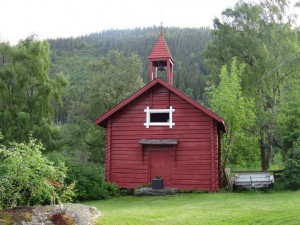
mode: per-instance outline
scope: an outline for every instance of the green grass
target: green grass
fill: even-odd
[[[84,204],[97,207],[101,211],[102,215],[97,222],[102,225],[142,225],[146,224],[157,225],[162,224],[166,225],[171,224],[177,225],[182,224],[187,225],[191,224],[220,225],[236,224],[255,225],[259,224],[276,225],[296,225],[300,224],[300,191],[295,192],[266,192],[222,193],[190,194],[179,194],[174,196],[142,197],[126,196],[108,200],[86,202]]]

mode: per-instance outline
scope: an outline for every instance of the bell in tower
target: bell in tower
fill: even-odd
[[[162,71],[165,73],[166,81],[171,85],[172,85],[173,79],[173,60],[171,54],[164,37],[163,34],[162,29],[161,29],[159,38],[158,39],[151,53],[148,58],[149,58],[150,68],[150,82],[154,79],[158,77],[158,71]]]
[[[154,64],[153,64],[155,68],[156,68],[160,71],[165,71],[167,67],[167,62],[165,61],[154,61]]]

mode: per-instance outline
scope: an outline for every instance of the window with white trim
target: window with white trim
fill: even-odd
[[[148,107],[143,111],[146,112],[146,122],[143,124],[147,127],[145,128],[149,128],[149,126],[168,126],[171,128],[176,125],[173,122],[173,112],[175,112],[175,109],[172,108],[172,106],[170,106],[169,109],[151,109]]]

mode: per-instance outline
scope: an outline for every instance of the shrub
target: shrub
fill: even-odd
[[[296,190],[300,189],[300,139],[298,139],[293,145],[292,149],[287,153],[284,163],[284,168],[283,177],[285,181],[285,187],[289,189]]]
[[[67,174],[66,183],[70,184],[74,182],[76,183],[75,188],[76,194],[76,198],[72,200],[82,201],[106,199],[120,195],[120,191],[118,187],[114,184],[110,183],[104,181],[104,168],[99,164],[94,163],[90,162],[78,162],[72,158],[64,156],[60,153],[52,153],[48,154],[48,158],[53,161],[56,162],[60,161],[64,161],[68,169]]]
[[[59,189],[47,182],[49,180],[63,185],[66,174],[66,166],[62,163],[56,165],[41,154],[45,147],[40,143],[30,137],[28,144],[20,143],[11,143],[9,147],[0,146],[0,155],[5,160],[1,163],[0,186],[1,197],[0,200],[0,207],[12,207],[26,205],[32,205],[60,201],[60,197],[65,191]],[[72,196],[72,187],[69,186],[67,194]]]
[[[93,163],[86,163],[82,164],[78,162],[69,161],[65,163],[68,167],[68,174],[67,182],[76,182],[76,193],[78,201],[93,200],[97,200],[111,198],[119,195],[119,188],[115,184],[104,182],[104,169],[101,168],[101,166]]]

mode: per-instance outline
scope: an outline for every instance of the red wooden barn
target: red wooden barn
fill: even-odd
[[[173,74],[173,60],[163,35],[161,33],[149,57],[150,65],[150,82],[132,95],[97,119],[96,124],[106,128],[106,181],[117,183],[121,188],[135,188],[143,184],[149,183],[154,177],[159,176],[164,179],[164,186],[188,190],[193,189],[212,191],[218,191],[220,180],[220,132],[225,131],[225,127],[223,119],[172,86]],[[166,70],[166,82],[157,77],[157,70]]]

